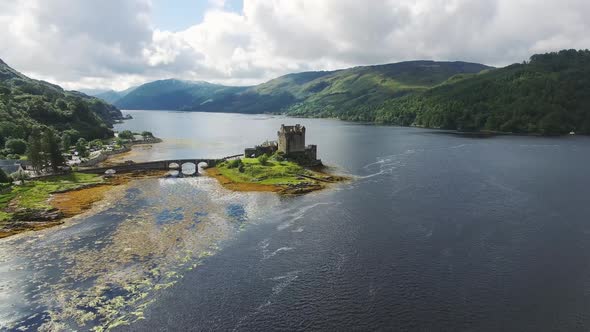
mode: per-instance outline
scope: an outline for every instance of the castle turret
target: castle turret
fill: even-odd
[[[294,126],[288,126],[282,125],[278,133],[278,150],[286,155],[297,153],[305,152],[306,148],[305,143],[305,127],[298,124]]]

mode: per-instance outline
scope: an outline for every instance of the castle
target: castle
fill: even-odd
[[[313,145],[305,146],[305,140],[306,128],[298,124],[294,126],[288,126],[282,125],[277,134],[278,136],[278,151],[283,153],[285,157],[299,159],[303,158],[312,161],[317,161],[317,146]]]
[[[271,155],[277,152],[281,153],[286,159],[292,160],[302,164],[311,165],[321,165],[321,161],[317,159],[317,145],[305,145],[306,128],[298,124],[294,126],[286,126],[283,124],[277,134],[278,138],[278,142],[266,142],[261,145],[251,148],[245,149],[245,157],[257,157],[263,154]]]

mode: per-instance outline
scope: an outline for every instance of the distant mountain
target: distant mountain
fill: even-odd
[[[124,95],[119,92],[112,90],[107,90],[109,91],[104,91],[99,93],[93,94],[91,94],[91,95],[101,99],[109,103],[114,103],[124,96]]]
[[[393,64],[359,67],[340,70],[296,73],[283,76],[253,87],[233,87],[203,82],[186,81],[174,79],[160,80],[144,84],[126,93],[111,91],[102,92],[96,96],[110,102],[122,109],[136,109],[155,110],[162,109],[213,112],[257,113],[272,113],[285,112],[299,115],[324,116],[328,114],[346,112],[352,109],[364,108],[370,105],[378,105],[389,99],[421,91],[440,83],[458,74],[477,73],[492,67],[473,63],[459,62],[413,61]]]
[[[378,107],[363,111],[354,111],[344,115],[345,119],[362,119],[376,122],[473,131],[484,130],[518,133],[563,134],[571,131],[584,134],[590,134],[590,51],[563,50],[557,53],[552,53],[533,55],[528,62],[508,66],[504,68],[484,72],[474,75],[462,75],[454,77],[443,84],[415,95],[389,100]]]
[[[261,113],[283,113],[294,116],[315,117],[333,117],[347,120],[472,131],[484,130],[519,133],[561,134],[573,131],[590,135],[590,51],[565,50],[555,53],[533,55],[530,61],[498,69],[480,64],[462,62],[413,61],[373,66],[364,66],[341,70],[295,73],[286,75],[252,87],[231,87],[208,83],[173,80],[156,81],[142,85],[115,102],[118,107],[132,109],[165,109],[210,112]]]
[[[217,99],[241,92],[247,88],[243,87],[231,87],[204,82],[185,81],[174,79],[169,79],[151,82],[144,84],[132,90],[113,103],[121,109],[167,110],[190,109],[196,106],[202,105]]]
[[[117,91],[110,89],[85,89],[79,90],[88,95],[96,97],[105,101],[111,104],[113,104],[120,99],[125,96],[132,91],[138,87],[134,86],[122,91]]]
[[[222,98],[214,98],[208,103],[193,106],[189,109],[196,111],[236,112],[245,113],[273,113],[280,112],[308,116],[338,116],[354,110],[358,111],[381,104],[387,100],[422,91],[441,83],[455,75],[476,73],[492,68],[481,64],[462,62],[411,61],[392,64],[358,67],[333,71],[308,72],[289,74],[234,94],[229,94]]]
[[[80,89],[76,90],[90,96],[95,96],[109,91],[113,91],[114,90],[106,89]]]
[[[10,137],[26,139],[34,126],[51,127],[61,133],[68,130],[72,137],[84,137],[88,139],[101,138],[112,136],[111,127],[115,120],[123,118],[121,112],[115,107],[97,98],[86,95],[80,92],[64,90],[59,86],[43,81],[31,79],[15,70],[0,60],[0,146],[3,146],[5,140]]]

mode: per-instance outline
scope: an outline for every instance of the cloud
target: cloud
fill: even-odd
[[[363,2],[356,0],[244,0],[243,11],[239,13],[228,11],[224,0],[209,0],[210,7],[202,21],[183,31],[173,32],[154,27],[150,19],[153,10],[149,0],[89,1],[55,0],[24,0],[9,4],[0,2],[0,45],[11,45],[0,50],[0,56],[8,63],[28,74],[54,81],[69,88],[108,87],[122,88],[154,79],[173,77],[204,80],[232,84],[253,84],[293,71],[316,70],[417,59],[464,60],[496,65],[503,65],[524,60],[534,53],[570,48],[588,48],[590,44],[590,22],[584,15],[590,11],[590,2],[583,0],[540,1],[531,0],[388,0]]]
[[[224,8],[225,6],[225,0],[208,0],[209,4],[213,7],[218,8]]]

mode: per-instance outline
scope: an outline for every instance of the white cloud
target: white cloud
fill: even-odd
[[[588,48],[590,44],[590,22],[584,15],[590,12],[590,3],[586,0],[480,0],[391,0],[373,1],[341,0],[244,0],[243,13],[225,11],[225,1],[209,0],[210,8],[202,21],[183,31],[171,32],[153,27],[150,21],[151,9],[150,0],[123,0],[85,1],[63,0],[23,0],[10,4],[0,3],[0,45],[11,45],[0,49],[0,55],[7,63],[33,76],[52,80],[69,88],[108,87],[122,88],[153,79],[173,77],[237,84],[253,84],[288,72],[336,68],[357,65],[420,59],[463,60],[499,65],[522,61],[534,53],[570,48]]]
[[[218,8],[224,8],[225,6],[225,0],[208,0],[209,4],[213,7]]]

